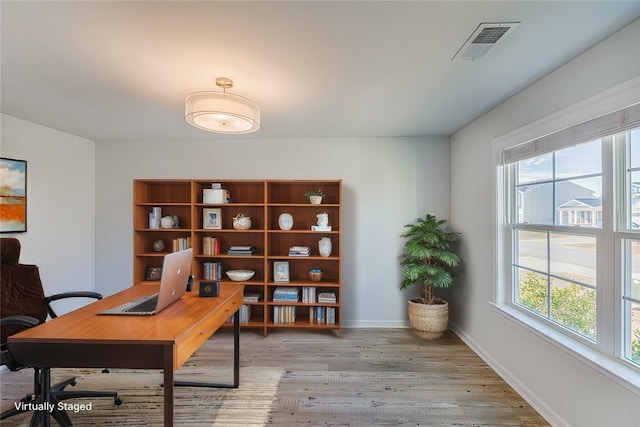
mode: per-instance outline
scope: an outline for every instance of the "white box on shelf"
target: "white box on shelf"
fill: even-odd
[[[229,191],[224,189],[203,189],[203,203],[210,204],[223,204],[228,202],[229,196]]]

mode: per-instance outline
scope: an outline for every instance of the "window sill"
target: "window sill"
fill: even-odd
[[[640,396],[640,372],[632,367],[598,351],[587,345],[571,339],[562,333],[514,308],[503,304],[489,303],[497,312],[548,342],[564,352],[639,396]]]

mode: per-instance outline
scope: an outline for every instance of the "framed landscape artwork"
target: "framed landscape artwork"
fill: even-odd
[[[1,157],[0,160],[0,233],[14,233],[27,231],[26,193],[27,187],[27,161]]]

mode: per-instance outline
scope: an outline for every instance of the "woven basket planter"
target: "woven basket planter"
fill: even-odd
[[[436,304],[429,305],[418,302],[415,300],[409,300],[408,310],[409,318],[409,322],[414,334],[419,337],[426,340],[433,340],[441,338],[446,330],[448,325],[448,303],[443,300],[437,300]]]

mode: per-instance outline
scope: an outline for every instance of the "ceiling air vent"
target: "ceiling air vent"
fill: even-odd
[[[457,51],[452,60],[458,58],[469,60],[474,60],[481,57],[492,47],[501,40],[517,26],[520,22],[505,22],[503,23],[481,23],[461,48]]]

